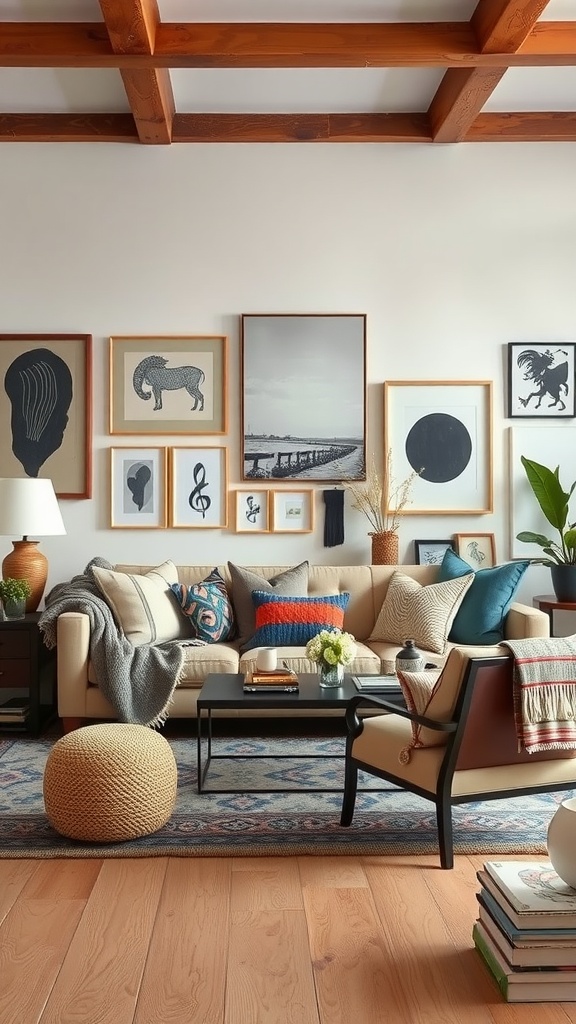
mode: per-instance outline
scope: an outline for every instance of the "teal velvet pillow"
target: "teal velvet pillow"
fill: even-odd
[[[475,571],[451,549],[447,549],[440,568],[439,582],[444,582],[474,572],[473,584],[466,593],[454,620],[449,636],[450,641],[461,644],[482,645],[499,644],[504,638],[504,620],[517,588],[530,562],[526,561],[518,561]]]

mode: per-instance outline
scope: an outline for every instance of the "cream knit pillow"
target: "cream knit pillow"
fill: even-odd
[[[452,623],[466,592],[473,583],[474,573],[444,582],[424,586],[412,578],[397,570],[393,574],[375,626],[368,640],[403,644],[407,638],[413,638],[417,646],[434,653],[443,654]]]
[[[170,583],[178,583],[178,574],[174,563],[168,560],[144,575],[130,574],[93,566],[92,571],[97,584],[110,607],[118,624],[129,641],[135,646],[161,643],[172,640],[190,638],[192,633],[189,621],[182,613],[179,605],[170,588]]]

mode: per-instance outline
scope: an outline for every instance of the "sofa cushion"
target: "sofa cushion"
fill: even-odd
[[[441,565],[439,579],[443,581],[459,578],[472,572],[474,573],[471,587],[465,594],[452,625],[449,637],[452,642],[464,644],[496,644],[504,639],[505,618],[518,586],[530,563],[528,560],[513,562],[484,569],[474,570],[451,549],[447,549]]]
[[[222,642],[233,638],[235,628],[233,608],[224,579],[216,566],[207,577],[199,583],[188,586],[178,583],[171,584],[171,588],[177,599],[184,614],[188,618],[194,636],[209,643]]]
[[[255,610],[251,593],[256,590],[263,592],[296,597],[307,595],[308,587],[309,563],[305,561],[268,579],[252,570],[227,562],[232,582],[232,597],[240,650],[244,651],[255,630]]]
[[[247,643],[246,649],[265,646],[303,646],[322,629],[343,629],[344,612],[350,597],[349,593],[319,597],[285,597],[254,590],[252,597],[254,603],[256,626],[254,633]]]
[[[186,618],[181,614],[179,606],[170,588],[170,582],[179,579],[175,564],[168,560],[144,575],[130,574],[93,566],[92,571],[98,587],[111,608],[117,623],[129,641],[135,646],[146,644],[158,644],[172,640],[189,638],[191,634],[190,626]]]
[[[417,646],[434,653],[443,654],[453,620],[466,592],[474,581],[471,569],[468,575],[449,581],[424,586],[397,570],[392,575],[385,598],[369,641],[385,641],[401,644],[408,638],[413,638]]]

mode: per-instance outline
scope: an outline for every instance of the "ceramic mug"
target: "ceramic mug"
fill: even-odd
[[[276,648],[270,647],[265,648],[260,648],[257,654],[256,663],[257,669],[261,671],[274,671],[277,667],[277,652]]]

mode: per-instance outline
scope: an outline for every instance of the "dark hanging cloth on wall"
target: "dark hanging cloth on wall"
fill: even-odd
[[[323,491],[325,507],[324,546],[331,547],[339,545],[344,542],[344,490],[340,490],[334,488]]]

